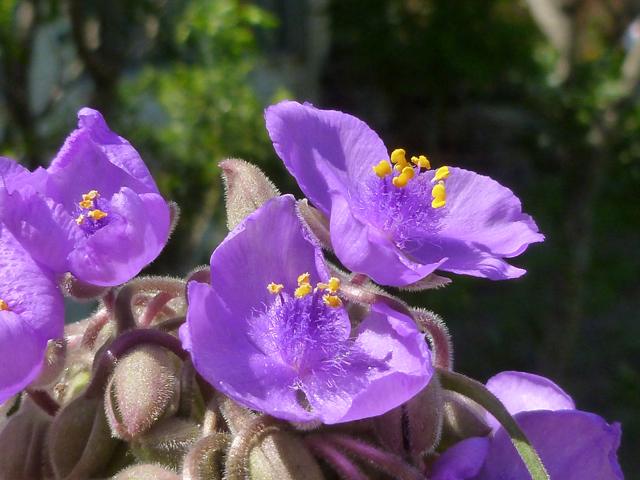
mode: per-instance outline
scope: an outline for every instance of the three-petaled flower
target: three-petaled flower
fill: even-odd
[[[379,136],[358,118],[336,111],[319,110],[308,104],[286,101],[266,109],[265,115],[267,127],[276,151],[307,197],[320,211],[329,216],[332,245],[340,261],[350,270],[366,274],[379,284],[401,286],[416,282],[437,269],[493,279],[516,278],[526,271],[507,264],[503,259],[520,255],[530,243],[544,240],[530,216],[522,213],[520,201],[510,190],[489,178],[456,167],[443,167],[433,170],[424,155],[406,160],[405,150],[398,149],[389,154]]]
[[[213,386],[243,405],[284,419],[303,422],[316,421],[331,424],[379,415],[405,402],[427,385],[433,373],[430,351],[412,319],[395,311],[383,304],[374,304],[354,336],[347,312],[338,295],[339,281],[331,277],[320,248],[308,238],[297,215],[293,196],[275,197],[244,219],[215,250],[211,258],[211,285],[191,281],[188,286],[189,304],[186,323],[179,329],[183,345],[191,353],[196,369]]]
[[[69,272],[84,282],[101,286],[114,286],[128,281],[157,256],[166,243],[170,228],[170,213],[166,202],[160,195],[155,183],[143,161],[129,142],[110,131],[99,112],[85,107],[79,113],[79,128],[70,135],[49,168],[30,172],[10,159],[0,157],[0,218],[20,243],[35,259],[58,273]]]

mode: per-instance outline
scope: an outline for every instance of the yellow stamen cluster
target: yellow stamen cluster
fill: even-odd
[[[328,283],[317,282],[315,290],[325,291],[329,292],[322,296],[324,304],[336,309],[342,305],[342,301],[335,295],[339,288],[341,282],[336,278],[332,276]],[[298,286],[294,292],[294,296],[297,298],[302,298],[310,293],[314,290],[309,281],[310,277],[310,273],[304,273],[298,277]],[[282,284],[276,284],[273,282],[267,286],[268,291],[273,294],[279,294],[282,290],[284,288]]]
[[[8,306],[8,305],[4,300],[0,299],[0,311],[4,310],[7,311],[11,311],[11,310]]]
[[[273,294],[278,294],[281,292],[284,287],[282,284],[276,284],[273,282],[271,282],[267,287],[268,291]]]
[[[424,155],[410,157],[412,165],[406,160],[406,153],[404,149],[396,149],[391,154],[390,159],[395,168],[400,174],[392,179],[393,185],[398,188],[405,188],[421,169],[431,170],[431,165],[428,159]],[[448,166],[444,166],[437,169],[434,176],[433,181],[438,183],[432,189],[433,202],[432,200],[432,208],[442,208],[446,203],[446,193],[443,180],[447,179],[451,175]],[[392,167],[388,161],[384,160],[372,167],[376,175],[382,179],[386,176],[392,174]]]
[[[94,200],[100,196],[97,190],[92,190],[82,196],[83,200],[77,204],[82,208],[88,210],[94,207]],[[93,209],[88,212],[86,216],[84,214],[80,214],[75,220],[80,227],[84,222],[87,216],[94,220],[99,220],[106,217],[108,214],[98,209]]]

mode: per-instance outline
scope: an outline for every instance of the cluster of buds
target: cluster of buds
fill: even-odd
[[[0,162],[0,269],[6,280],[0,281],[0,479],[227,479],[231,480],[414,479],[448,480],[549,479],[622,480],[615,453],[620,441],[620,426],[576,409],[572,399],[550,380],[521,372],[502,372],[483,385],[453,371],[452,343],[444,322],[432,312],[414,308],[380,286],[395,286],[415,291],[442,287],[451,281],[434,273],[440,270],[501,280],[525,273],[504,261],[543,238],[512,192],[491,179],[451,166],[432,171],[426,158],[417,156],[412,166],[397,149],[386,162],[386,149],[375,133],[355,117],[285,101],[266,110],[266,122],[276,150],[313,205],[279,193],[259,169],[239,159],[222,161],[229,234],[212,254],[210,265],[193,270],[185,279],[137,276],[142,267],[158,255],[177,216],[175,208],[162,200],[147,170],[129,143],[110,132],[97,112],[81,110],[81,123],[49,169],[29,173],[7,159]],[[62,293],[78,301],[97,300],[100,307],[88,318],[62,328]],[[324,250],[332,250],[347,271],[326,261]],[[47,228],[54,233],[44,245]]]

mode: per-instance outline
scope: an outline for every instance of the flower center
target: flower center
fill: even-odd
[[[253,344],[266,355],[277,360],[293,369],[300,377],[317,367],[319,363],[332,362],[337,352],[347,351],[351,344],[344,344],[350,332],[349,321],[341,301],[336,295],[340,282],[333,277],[328,283],[318,283],[314,289],[309,282],[309,273],[304,273],[298,277],[298,286],[292,295],[284,291],[284,286],[271,282],[266,289],[275,296],[274,300],[261,311],[256,313],[250,322],[251,327],[249,337]]]
[[[88,237],[109,223],[108,213],[104,210],[108,210],[108,202],[102,198],[97,190],[92,190],[82,196],[82,200],[78,204],[78,215],[75,220],[78,225],[84,230]]]
[[[8,306],[8,305],[4,300],[0,299],[0,311],[6,310],[7,311],[12,311]]]
[[[395,149],[391,155],[391,161],[395,166],[395,170],[400,174],[394,177],[391,165],[387,160],[382,160],[379,164],[372,167],[374,172],[380,179],[384,179],[387,175],[392,175],[393,177],[392,182],[394,186],[401,189],[406,187],[409,183],[416,175],[422,173],[422,169],[430,170],[431,166],[429,160],[423,155],[411,158],[412,166],[406,159],[406,152],[402,149]],[[436,170],[433,180],[435,184],[432,189],[431,193],[433,198],[431,205],[434,209],[443,207],[446,203],[446,192],[443,180],[449,178],[450,172],[447,166],[443,166]]]

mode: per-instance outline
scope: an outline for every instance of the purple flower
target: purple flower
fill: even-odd
[[[110,131],[99,112],[84,107],[79,113],[79,128],[70,135],[49,168],[30,172],[9,159],[0,158],[0,218],[33,257],[57,272],[69,271],[82,281],[101,286],[111,286],[124,283],[136,275],[159,254],[167,240],[170,227],[169,208],[159,192],[147,168],[137,152],[127,141]]]
[[[211,285],[193,282],[188,285],[189,304],[186,322],[179,331],[185,348],[191,352],[196,369],[213,386],[247,407],[284,419],[304,422],[316,420],[329,424],[349,421],[381,414],[403,403],[427,385],[433,373],[430,354],[424,338],[411,319],[382,304],[375,304],[352,338],[349,316],[336,294],[340,282],[331,278],[320,248],[309,240],[297,215],[293,196],[275,197],[243,220],[216,249],[211,258]]]
[[[518,372],[502,372],[488,381],[487,388],[501,400],[523,430],[538,453],[552,480],[622,480],[623,476],[617,461],[616,451],[620,442],[620,425],[616,423],[610,425],[602,418],[594,414],[575,410],[572,399],[550,380],[535,375]],[[506,478],[511,480],[530,479],[529,473],[505,431],[489,414],[487,419],[494,427],[494,434],[487,438],[470,438],[455,445],[442,454],[436,462],[429,478],[433,480],[494,480]]]
[[[363,122],[352,116],[336,111],[319,110],[308,104],[286,101],[266,109],[266,124],[276,151],[311,202],[330,219],[331,239],[336,255],[347,268],[367,275],[380,284],[400,286],[415,282],[437,269],[498,280],[518,277],[526,272],[507,264],[503,259],[520,255],[530,243],[544,240],[530,216],[522,213],[520,202],[511,191],[489,178],[459,168],[447,167],[431,170],[428,160],[422,156],[406,160],[404,149],[395,150],[389,155],[381,139]]]
[[[0,404],[29,384],[38,374],[42,366],[48,340],[62,336],[64,324],[64,304],[62,294],[57,287],[53,272],[34,260],[4,225],[0,221]]]

